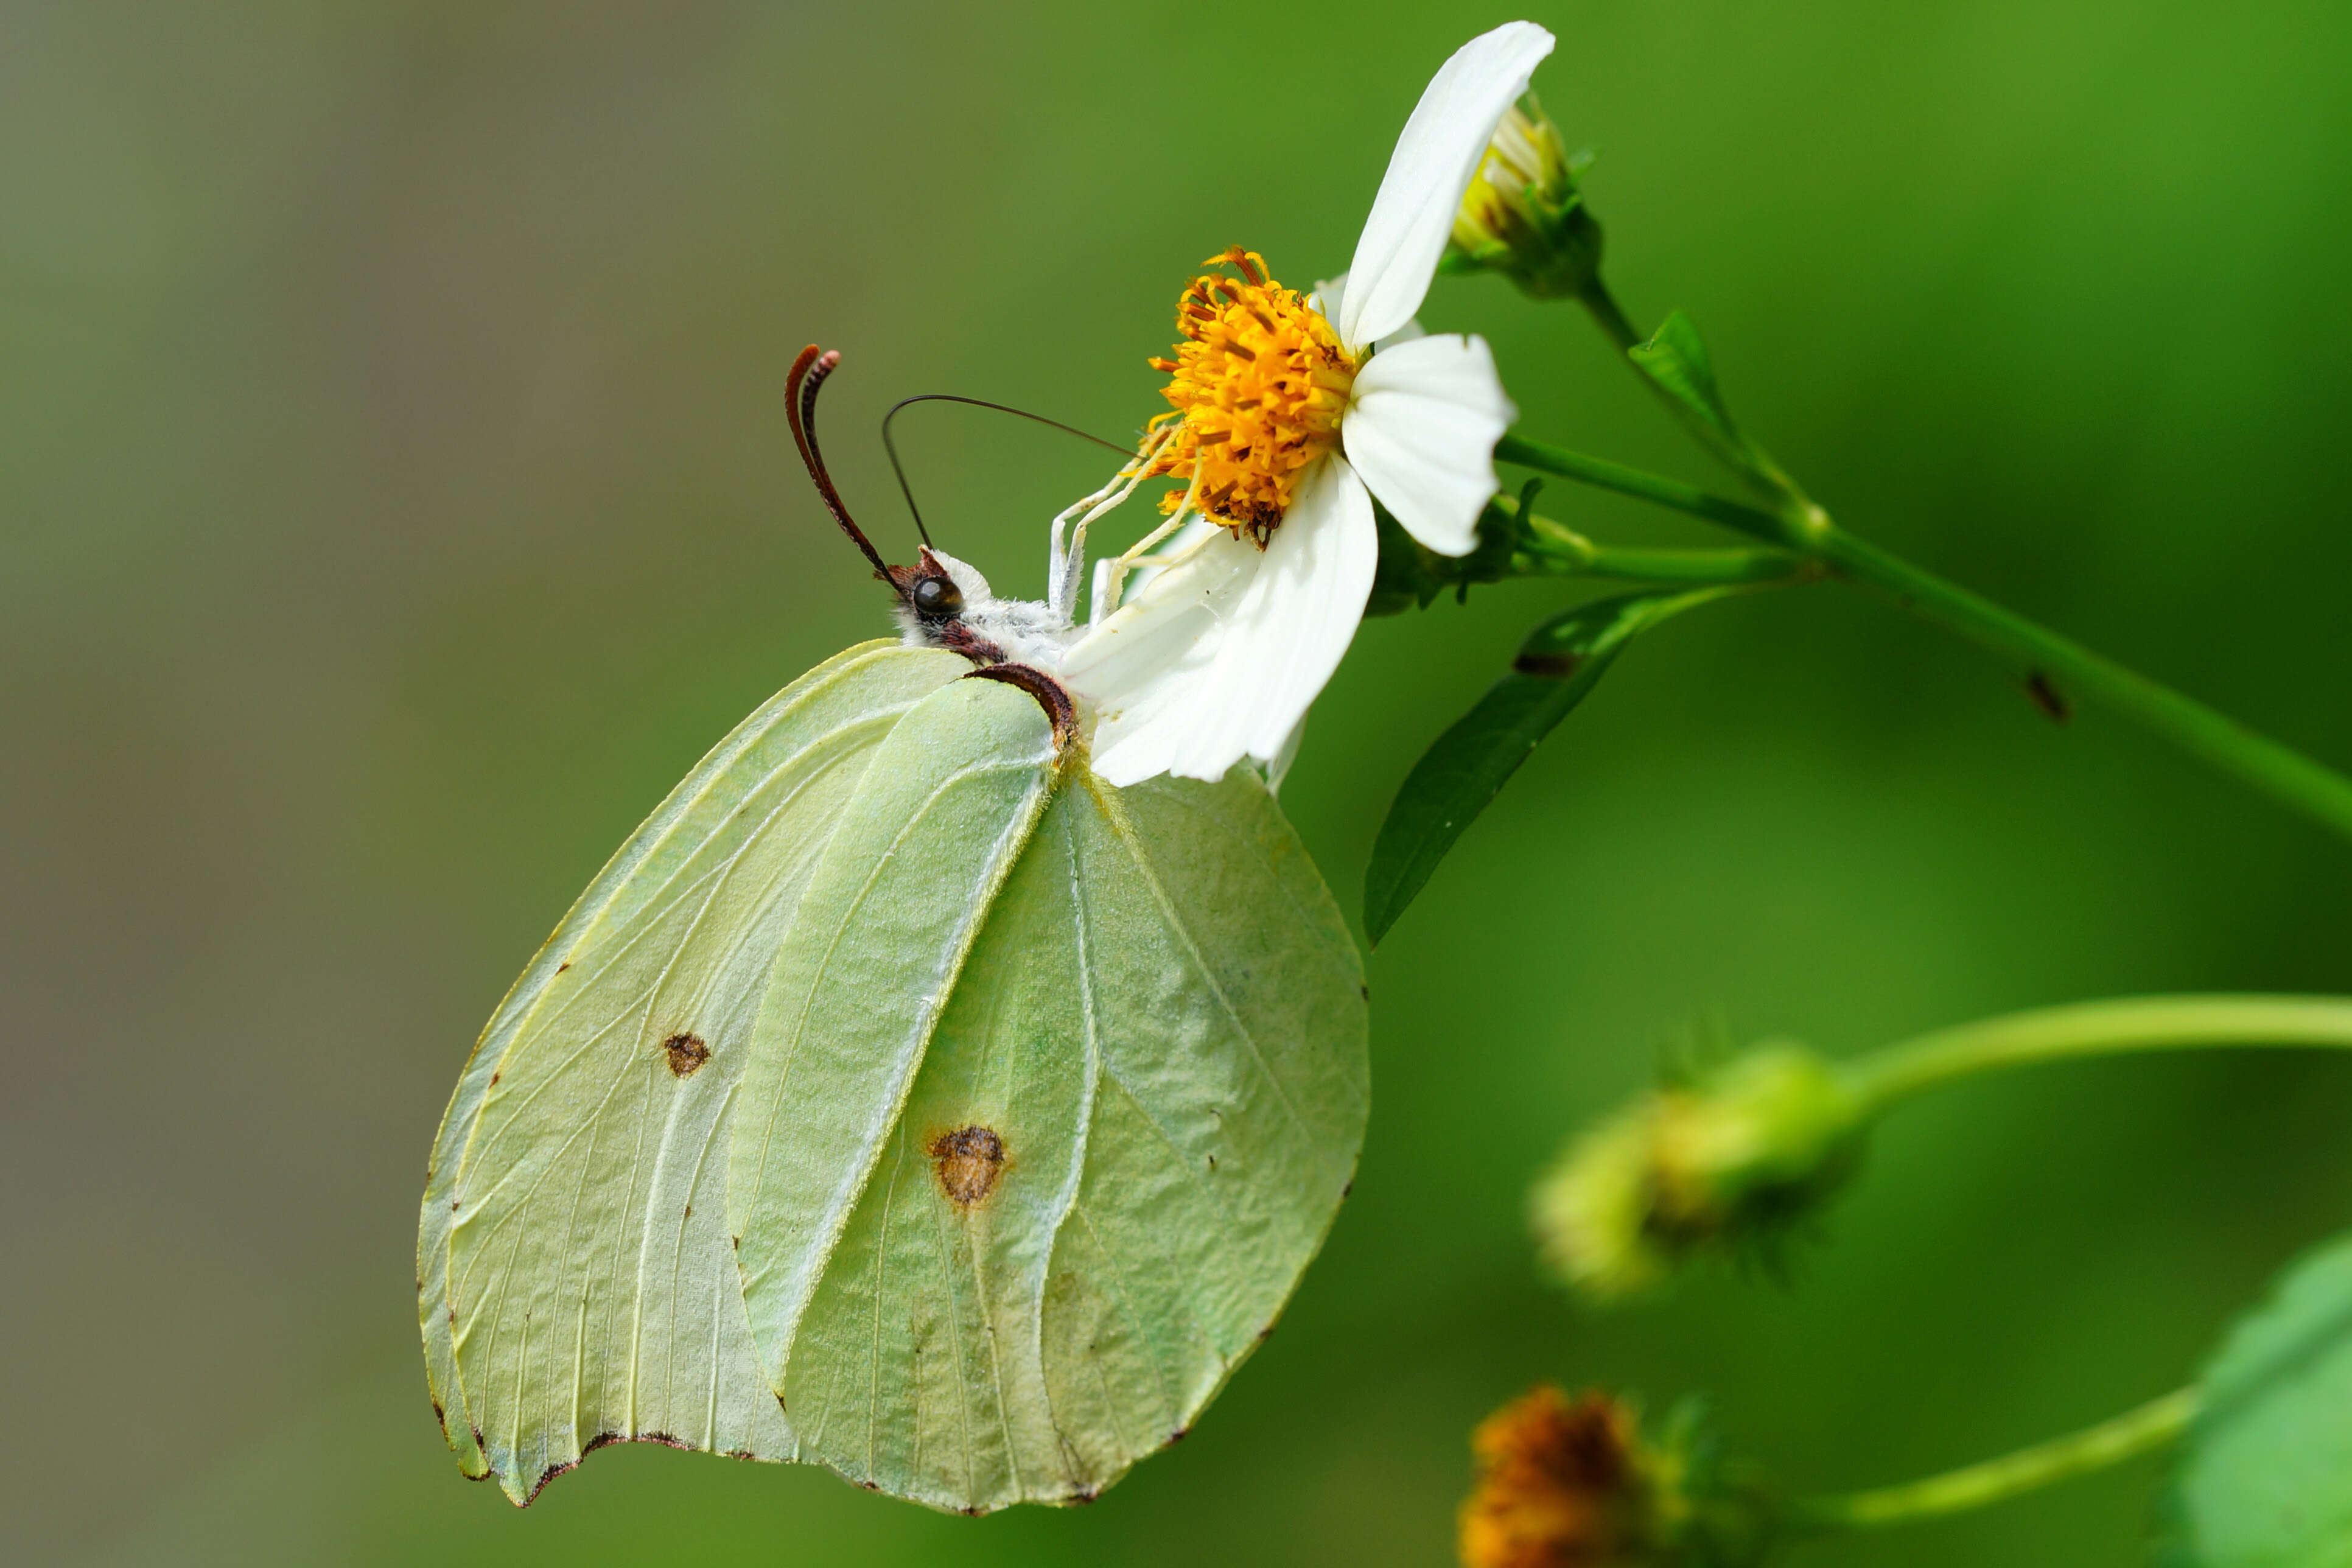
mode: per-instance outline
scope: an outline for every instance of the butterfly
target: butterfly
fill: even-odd
[[[1053,672],[1071,637],[1086,521],[1134,472],[1055,521],[1047,600],[999,599],[975,570],[925,545],[914,567],[887,565],[844,506],[815,443],[815,395],[839,358],[810,348],[794,363],[786,395],[794,439],[825,504],[891,589],[902,637],[856,645],[793,681],[721,740],[640,826],[580,897],[492,1016],[463,1072],[433,1148],[419,1235],[420,1319],[434,1402],[461,1468],[523,1503],[598,1447],[638,1440],[746,1458],[822,1463],[865,1488],[969,1514],[1022,1501],[1083,1502],[1185,1431],[1269,1330],[1323,1239],[1351,1182],[1367,1114],[1367,1009],[1360,956],[1331,895],[1258,773],[1239,765],[1215,784],[1160,776],[1117,789],[1088,767],[1087,703]]]

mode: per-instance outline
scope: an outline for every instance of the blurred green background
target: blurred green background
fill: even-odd
[[[668,1563],[1426,1564],[1447,1562],[1472,1422],[1538,1378],[1711,1396],[1733,1443],[1805,1489],[1901,1479],[2096,1418],[2181,1382],[2228,1314],[2301,1245],[2352,1220],[2352,1067],[2267,1054],[2054,1069],[1967,1088],[1901,1113],[1793,1282],[1711,1277],[1650,1309],[1589,1315],[1536,1279],[1519,1220],[1523,1184],[1567,1131],[1645,1083],[1661,1044],[1721,1026],[1847,1051],[1990,1011],[2137,989],[2346,986],[2346,848],[2093,710],[2053,727],[1987,660],[1858,594],[1823,587],[1711,609],[1643,645],[1511,785],[1373,959],[1375,1114],[1355,1197],[1276,1335],[1184,1443],[1087,1510],[956,1521],[851,1490],[824,1473],[618,1448],[520,1512],[457,1476],[427,1409],[412,1307],[414,1209],[432,1129],[480,1021],[579,887],[693,759],[767,693],[884,621],[881,596],[813,501],[782,427],[782,371],[811,339],[847,351],[825,417],[844,487],[895,554],[910,545],[872,428],[889,400],[937,389],[1012,401],[1115,435],[1146,417],[1186,268],[1238,240],[1301,287],[1344,266],[1397,128],[1437,62],[1513,9],[1444,4],[224,4],[17,3],[0,10],[0,957],[9,1028],[0,1048],[0,1527],[13,1561],[136,1563]],[[1696,313],[1742,416],[1848,524],[2337,762],[2352,762],[2343,584],[2350,577],[2352,12],[2336,3],[1622,1],[1536,7],[1562,44],[1537,83],[1570,137],[1604,154],[1590,183],[1629,309]],[[1520,583],[1367,628],[1322,703],[1285,800],[1351,913],[1378,818],[1411,762],[1572,588]],[[1042,587],[1043,517],[1102,473],[1088,448],[991,416],[931,408],[909,418],[907,449],[942,543],[1025,594]],[[1438,283],[1423,319],[1490,335],[1532,435],[1707,477],[1579,316],[1466,279]],[[2139,1561],[2158,1462],[1977,1517],[1806,1552],[1807,1563],[2105,1565]],[[1695,528],[1556,486],[1548,509],[1607,539],[1696,542]]]

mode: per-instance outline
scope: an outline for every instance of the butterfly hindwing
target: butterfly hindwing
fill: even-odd
[[[1066,1442],[1090,1485],[1099,1485],[1184,1431],[1271,1326],[1330,1226],[1353,1173],[1368,1111],[1367,1014],[1360,958],[1337,906],[1297,837],[1254,773],[1237,767],[1217,784],[1162,776],[1126,790],[1070,791],[1068,816],[1081,938],[1100,1041],[1087,1156],[1072,1217],[1057,1233],[1042,1327],[1047,1387]]]
[[[519,1502],[601,1443],[642,1438],[763,1458],[793,1458],[798,1446],[752,1355],[725,1226],[726,1121],[772,962],[814,864],[859,795],[877,748],[921,700],[970,668],[955,656],[871,642],[818,667],[747,719],[682,782],[584,893],[493,1017],[462,1078],[436,1147],[419,1235],[421,1312],[436,1406],[467,1472],[493,1472]]]
[[[1216,785],[1164,779],[1117,792],[1054,746],[1043,712],[1014,689],[974,680],[940,692],[894,731],[874,770],[905,798],[835,837],[777,967],[743,1088],[730,1187],[752,1333],[804,1454],[861,1482],[940,1507],[979,1511],[1018,1500],[1082,1500],[1184,1429],[1265,1331],[1328,1227],[1360,1148],[1365,1109],[1365,1016],[1357,953],[1327,889],[1256,777],[1240,769]],[[892,826],[916,812],[929,824],[918,832]]]

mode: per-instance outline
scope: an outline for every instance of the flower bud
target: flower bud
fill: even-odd
[[[1797,1046],[1759,1047],[1687,1085],[1658,1091],[1574,1141],[1531,1194],[1531,1217],[1543,1259],[1567,1282],[1597,1300],[1631,1296],[1659,1284],[1691,1258],[1711,1251],[1770,1260],[1791,1227],[1812,1214],[1852,1173],[1860,1152],[1864,1106],[1828,1061]]]
[[[1538,1387],[1486,1418],[1472,1436],[1478,1480],[1458,1514],[1458,1548],[1464,1568],[1742,1568],[1760,1559],[1770,1519],[1759,1491],[1728,1483],[1695,1409],[1680,1411],[1659,1439],[1649,1439],[1631,1405],[1596,1391],[1569,1400],[1556,1386]]]
[[[1530,93],[1504,113],[1457,211],[1445,268],[1453,272],[1493,270],[1512,278],[1526,292],[1539,298],[1577,297],[1590,289],[1601,261],[1601,230],[1584,205],[1577,183],[1584,163],[1569,154],[1558,130]]]

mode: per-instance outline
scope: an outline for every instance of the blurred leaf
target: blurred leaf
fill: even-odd
[[[1524,517],[1542,480],[1530,479],[1516,506],[1499,495],[1489,500],[1477,522],[1477,542],[1470,553],[1456,557],[1444,556],[1418,542],[1375,499],[1374,509],[1380,552],[1374,583],[1365,611],[1366,616],[1393,615],[1415,608],[1425,608],[1448,588],[1454,589],[1458,602],[1465,602],[1470,584],[1501,581],[1512,575],[1513,557],[1525,533]]]
[[[2338,1568],[2352,1561],[2352,1234],[2344,1235],[2305,1255],[2284,1272],[2269,1300],[2237,1322],[2205,1371],[2203,1405],[2190,1430],[2168,1502],[2164,1568]]]
[[[1628,350],[1628,356],[1650,380],[1729,447],[1738,447],[1741,443],[1720,396],[1707,352],[1694,321],[1679,309],[1670,313],[1649,341]]]
[[[1589,693],[1621,649],[1640,633],[1682,611],[1737,590],[1721,586],[1693,590],[1629,595],[1583,605],[1539,626],[1523,644],[1511,671],[1432,745],[1406,779],[1378,835],[1366,877],[1365,918],[1368,938],[1376,944],[1418,894],[1446,853],[1538,744]]]

